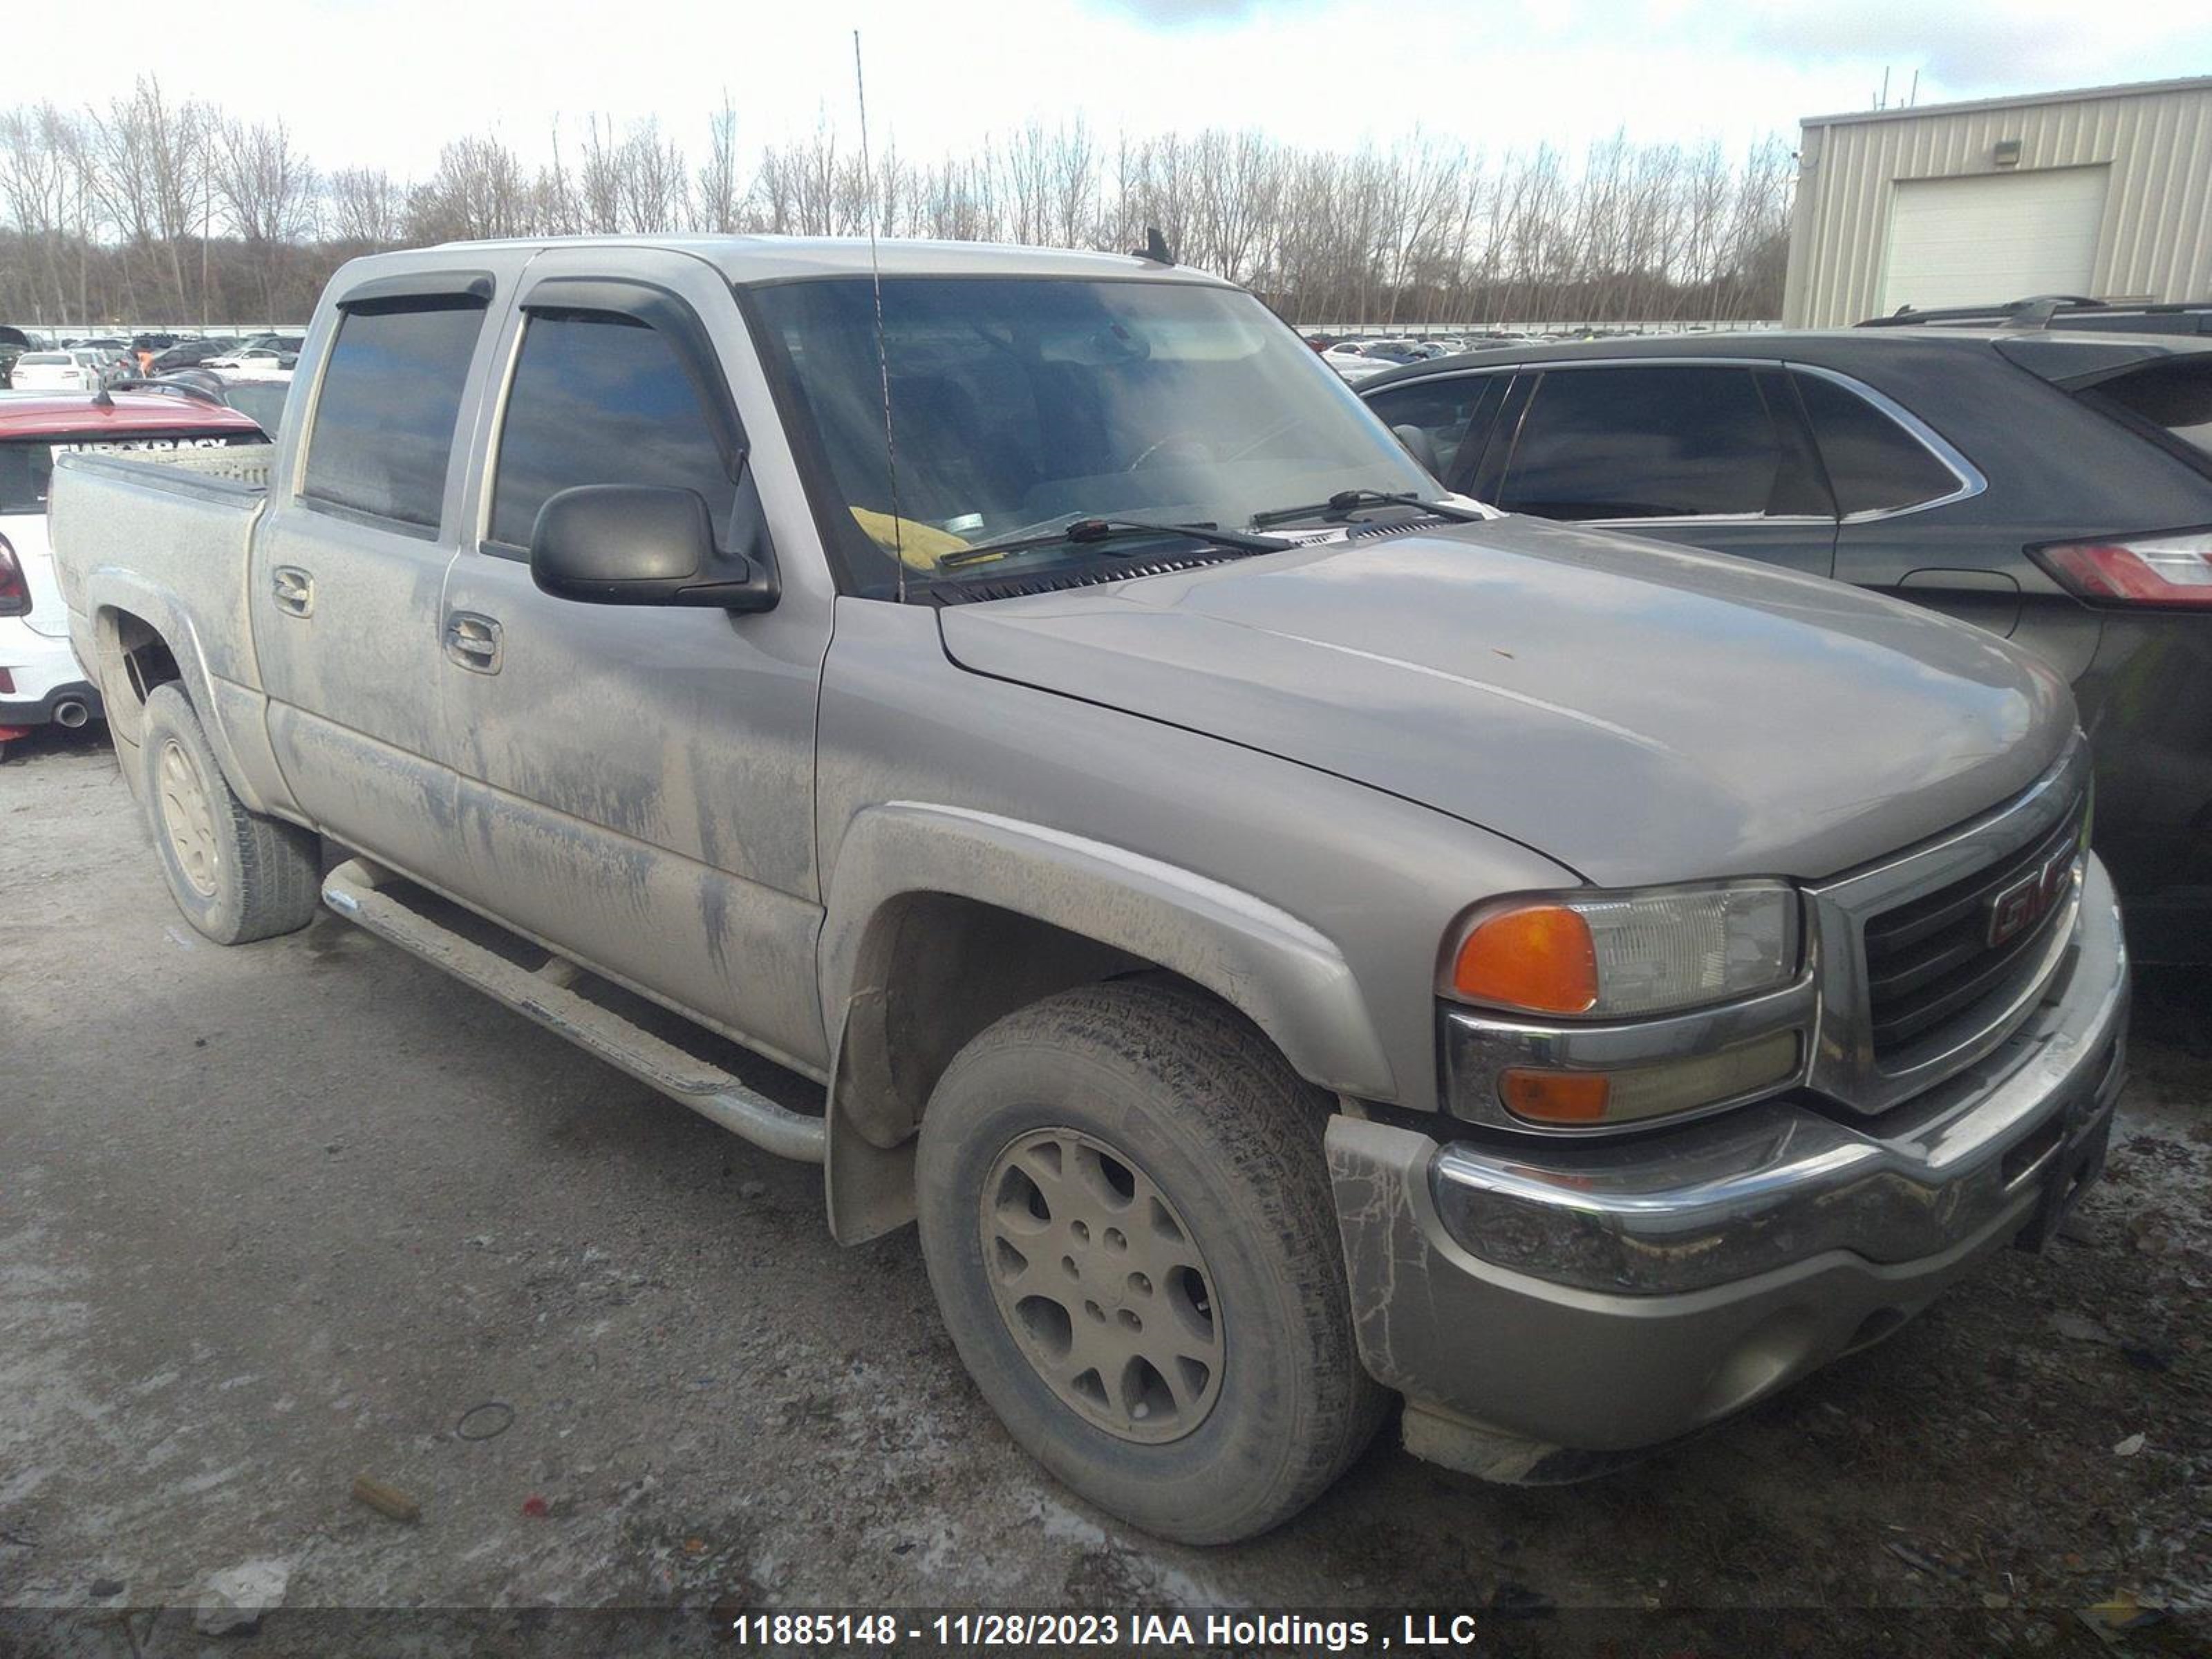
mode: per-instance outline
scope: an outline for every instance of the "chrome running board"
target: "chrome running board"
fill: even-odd
[[[792,1111],[760,1095],[732,1073],[680,1048],[571,988],[588,970],[555,953],[535,971],[516,964],[425,915],[388,888],[399,879],[367,860],[352,859],[337,866],[324,879],[321,897],[333,910],[386,941],[469,983],[615,1066],[766,1151],[791,1159],[817,1164],[825,1160],[826,1131],[823,1120]]]

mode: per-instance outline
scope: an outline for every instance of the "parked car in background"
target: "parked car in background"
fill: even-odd
[[[1382,373],[1398,365],[1392,359],[1369,356],[1361,344],[1349,341],[1340,341],[1325,347],[1320,353],[1323,360],[1347,380],[1356,382]]]
[[[272,346],[247,346],[203,359],[197,366],[222,374],[240,373],[268,377],[289,377],[297,361],[297,351],[286,351]]]
[[[1431,355],[1417,342],[1407,339],[1386,338],[1360,342],[1361,351],[1368,357],[1395,365],[1403,365],[1428,360]]]
[[[81,346],[71,349],[96,377],[98,385],[103,386],[129,373],[129,366],[115,355],[104,349],[89,346]]]
[[[274,437],[294,380],[289,372],[280,375],[219,372],[204,364],[153,379],[129,382],[134,388],[149,393],[191,398],[241,410]]]
[[[236,342],[229,338],[206,337],[182,341],[155,356],[151,362],[151,372],[157,374],[202,363],[209,359],[223,356],[235,348]]]
[[[30,336],[23,331],[14,327],[0,326],[0,386],[10,386],[13,366],[24,352],[34,349],[35,343]]]
[[[156,332],[151,333],[143,332],[133,337],[128,349],[129,356],[137,363],[140,374],[150,373],[154,360],[161,353],[177,345],[179,338],[173,334]]]
[[[246,416],[215,403],[131,392],[109,392],[104,398],[87,395],[15,396],[0,401],[0,755],[8,744],[48,722],[78,727],[101,713],[100,695],[71,654],[66,610],[55,582],[47,532],[47,506],[55,456],[71,452],[167,452],[259,442],[262,432]]]
[[[125,342],[118,338],[96,338],[75,341],[71,349],[88,353],[100,371],[104,383],[137,373],[137,365]]]
[[[58,349],[24,352],[15,362],[11,383],[15,389],[27,391],[97,391],[105,379],[90,354]]]
[[[2124,901],[2136,954],[2154,962],[2212,960],[2212,340],[2197,337],[1935,325],[1820,332],[1705,334],[1495,350],[1376,377],[1359,392],[1440,480],[1506,510],[1601,526],[1733,553],[1889,592],[1985,627],[2035,652],[2072,681],[2098,758],[2097,839]]]

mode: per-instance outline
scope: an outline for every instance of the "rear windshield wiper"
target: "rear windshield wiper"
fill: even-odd
[[[1409,492],[1395,493],[1360,489],[1340,491],[1323,502],[1269,510],[1254,514],[1251,523],[1255,526],[1287,522],[1304,518],[1343,515],[1364,508],[1388,506],[1416,507],[1435,515],[1460,522],[1485,522],[1487,515],[1480,511],[1425,498]]]
[[[1257,554],[1288,550],[1295,544],[1279,538],[1223,531],[1212,523],[1157,523],[1128,520],[1092,518],[1078,520],[1059,531],[1001,542],[988,543],[942,556],[936,562],[939,569],[957,569],[1024,550],[1063,544],[1086,545],[1139,535],[1176,536],[1242,552]]]

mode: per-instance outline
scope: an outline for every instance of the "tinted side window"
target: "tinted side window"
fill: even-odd
[[[1793,374],[1837,499],[1838,511],[1845,514],[1910,507],[1948,495],[1960,488],[1959,478],[1917,438],[1882,410],[1849,389],[1819,375]]]
[[[1544,374],[1524,419],[1502,487],[1499,504],[1510,510],[1569,520],[1764,514],[1783,474],[1783,453],[1751,372],[1730,367],[1656,367],[1551,370]]]
[[[1440,479],[1449,480],[1455,458],[1473,429],[1487,428],[1510,374],[1499,373],[1427,380],[1378,392],[1368,400],[1378,416],[1393,428],[1412,428],[1424,441],[1415,448],[1415,458]]]
[[[441,298],[391,302],[346,310],[325,372],[308,446],[302,489],[306,496],[400,523],[434,530],[438,525],[456,423],[473,349],[485,313],[480,301]]]
[[[550,495],[578,484],[617,483],[689,489],[706,500],[718,540],[725,536],[736,494],[730,471],[701,400],[706,392],[668,337],[639,321],[610,313],[544,312],[530,315],[502,428],[494,489],[489,539],[518,547],[528,545],[538,512]]]

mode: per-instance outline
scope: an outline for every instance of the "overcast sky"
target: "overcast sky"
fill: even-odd
[[[283,118],[319,166],[380,165],[405,178],[427,173],[446,138],[490,128],[535,161],[557,113],[570,133],[594,111],[622,123],[651,113],[696,157],[708,112],[728,89],[746,148],[809,132],[822,115],[853,131],[852,29],[863,31],[872,139],[925,161],[1041,117],[1050,122],[1080,112],[1104,134],[1249,126],[1298,143],[1348,148],[1421,125],[1496,152],[1545,141],[1572,149],[1620,126],[1638,140],[1719,138],[1735,148],[1771,132],[1793,137],[1800,116],[1868,107],[1887,67],[1899,103],[1917,70],[1921,103],[2212,72],[2212,4],[2202,0],[2008,0],[1996,5],[1938,0],[1559,0],[1526,9],[1450,0],[788,0],[775,4],[674,0],[276,0],[199,9],[173,0],[104,0],[89,12],[27,5],[10,21],[10,95],[101,105],[142,70],[157,71],[169,93],[216,100],[237,115]]]

